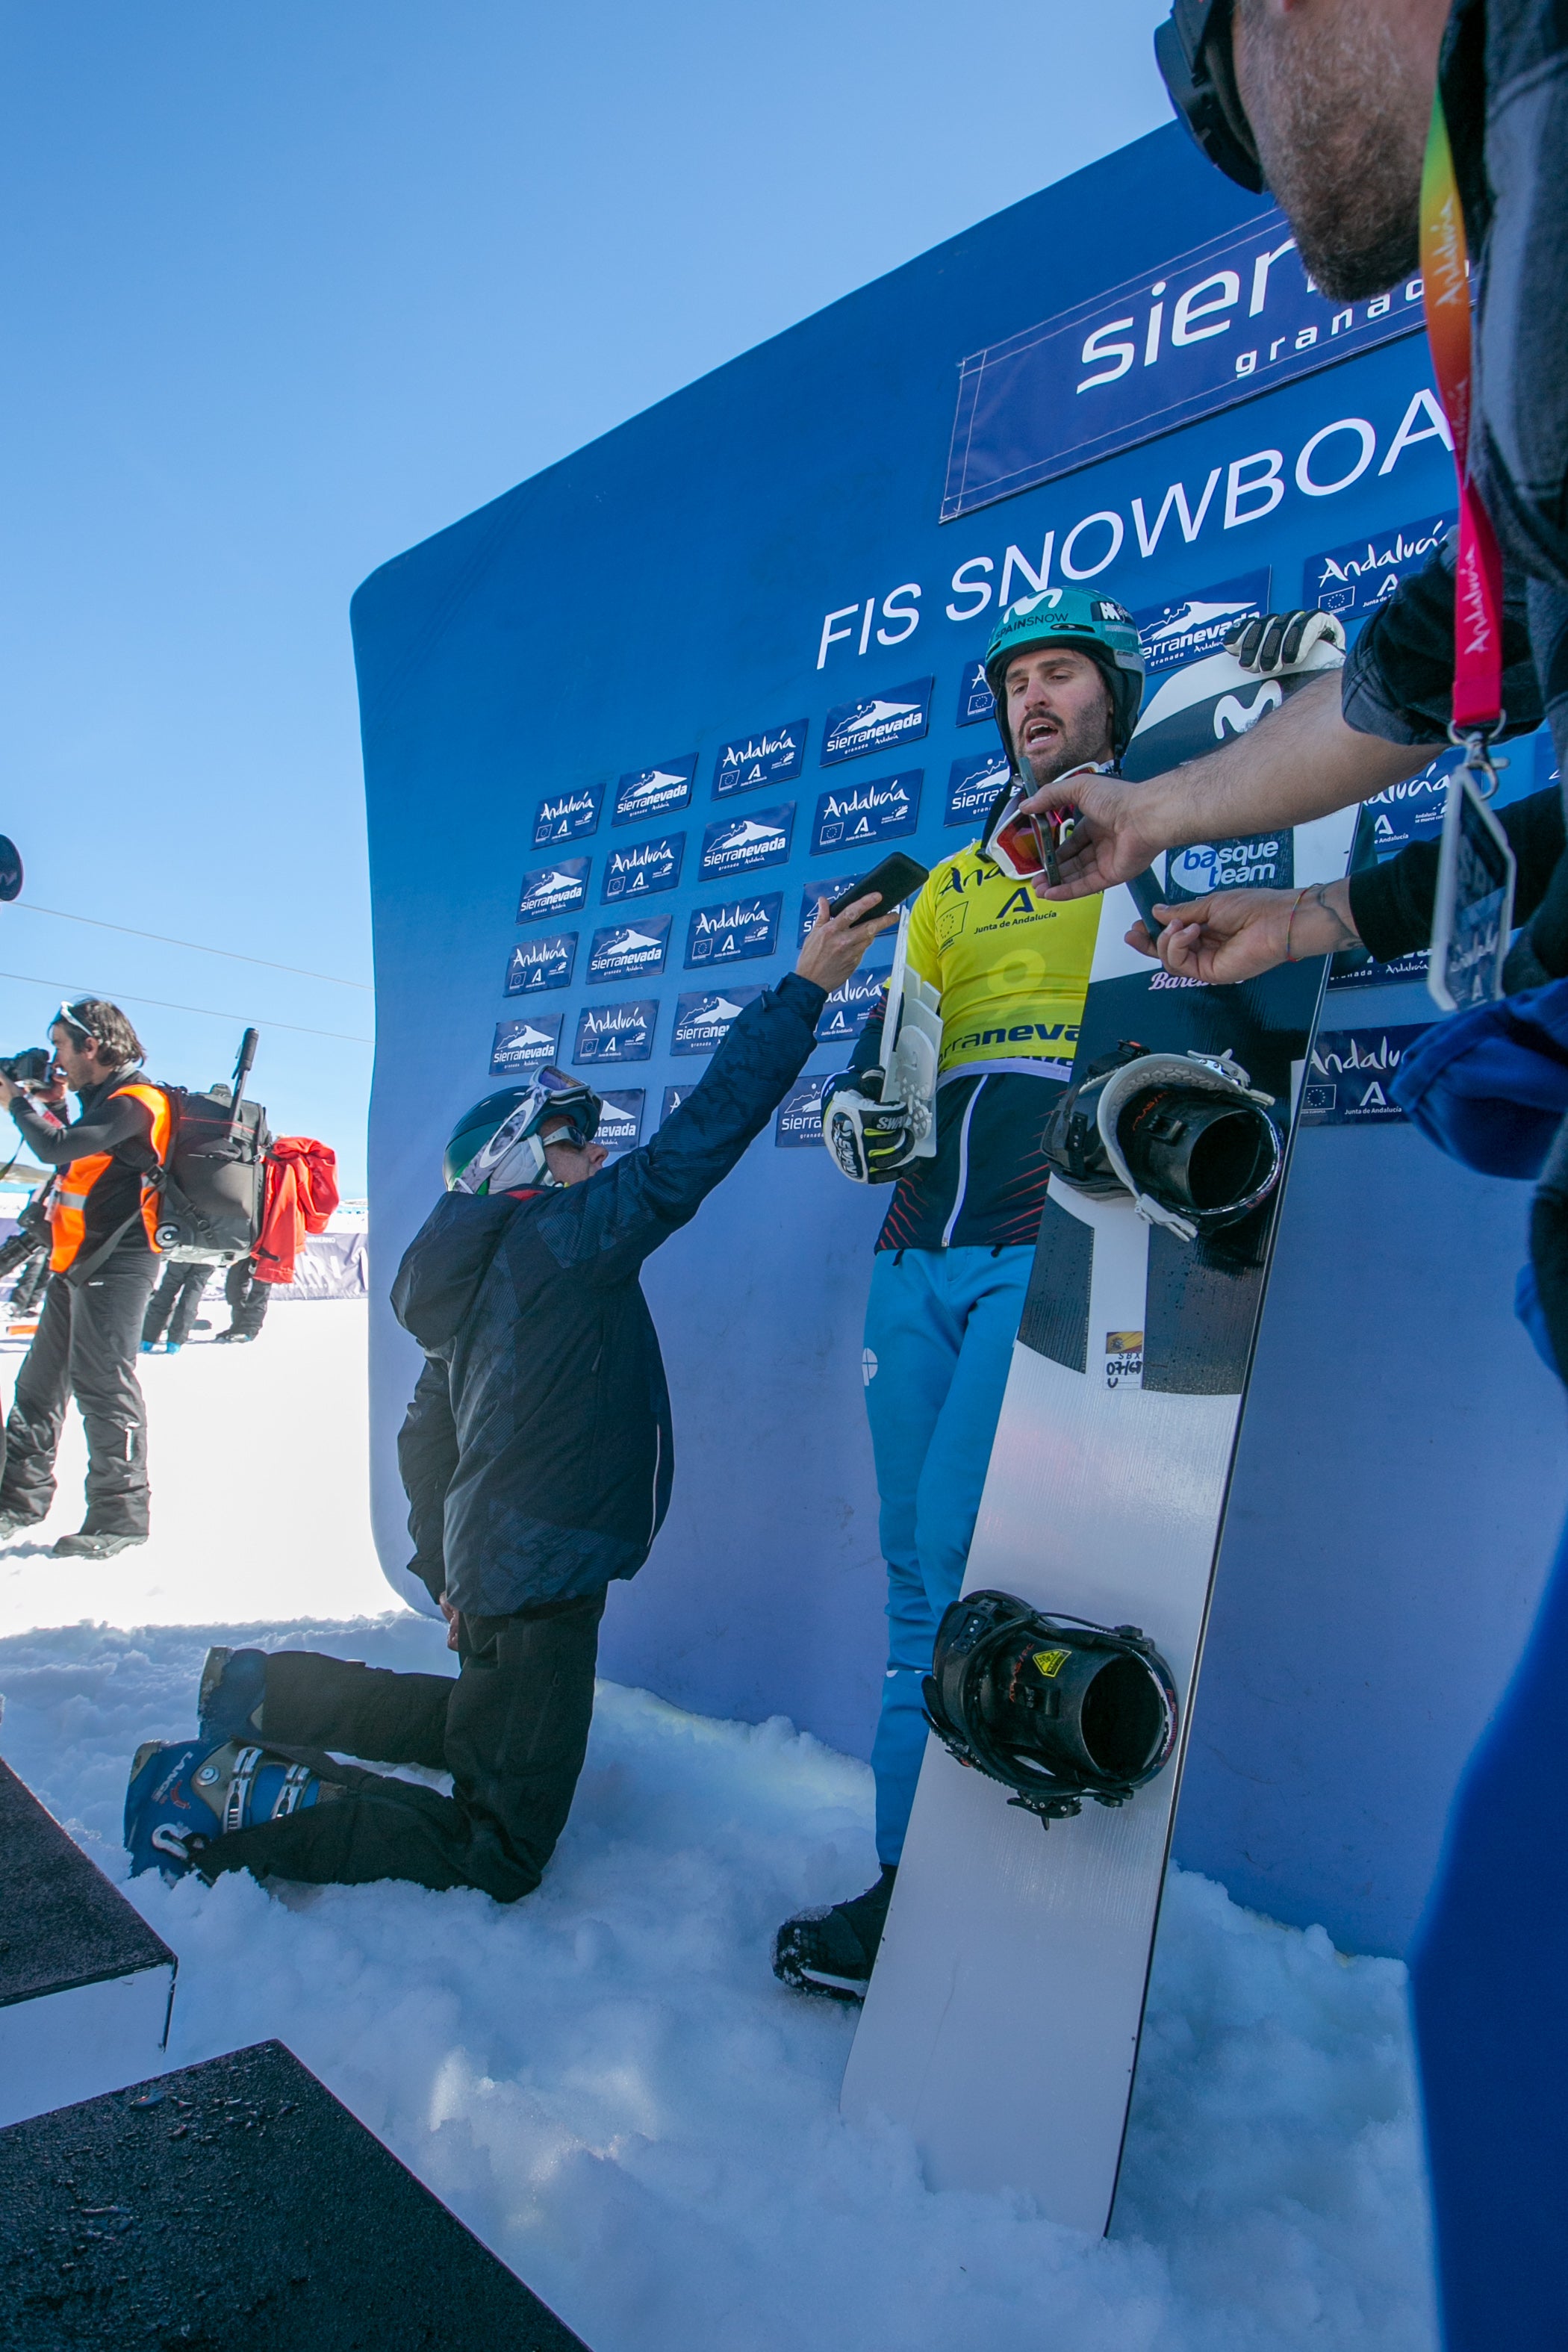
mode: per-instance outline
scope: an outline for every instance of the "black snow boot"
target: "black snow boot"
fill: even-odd
[[[858,1896],[825,1909],[807,1912],[792,1918],[781,1927],[775,1939],[773,1966],[775,1975],[790,1988],[847,2000],[862,2000],[877,1955],[896,1877],[898,1865],[882,1865],[878,1883]]]

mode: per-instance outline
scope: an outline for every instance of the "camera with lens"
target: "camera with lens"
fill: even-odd
[[[29,1090],[47,1085],[53,1057],[48,1048],[30,1047],[10,1056],[0,1056],[0,1072],[15,1086]]]

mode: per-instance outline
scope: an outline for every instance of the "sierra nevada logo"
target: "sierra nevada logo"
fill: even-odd
[[[618,826],[670,812],[689,803],[698,755],[694,752],[680,759],[665,761],[648,769],[626,773],[618,779],[612,822]]]
[[[982,824],[997,793],[1009,780],[1010,769],[1005,755],[999,750],[977,757],[973,755],[953,761],[950,772],[944,822],[946,825]]]
[[[716,759],[713,784],[715,799],[794,780],[802,772],[808,721],[801,719],[778,728],[763,730],[721,745]]]
[[[721,820],[705,829],[700,869],[702,879],[725,878],[784,861],[789,857],[795,805],[792,803],[756,811],[742,819]]]
[[[700,964],[750,959],[772,954],[775,947],[782,903],[782,891],[731,900],[717,906],[697,908],[690,918],[685,961],[688,968]]]
[[[1133,614],[1148,677],[1156,677],[1191,661],[1222,651],[1226,638],[1248,619],[1268,611],[1271,574],[1267,566],[1205,589],[1177,602],[1142,609]]]
[[[802,895],[797,947],[805,944],[805,938],[815,926],[817,918],[819,902],[825,899],[830,906],[849,893],[864,877],[862,874],[845,874],[807,882]]]
[[[717,1048],[742,1011],[763,992],[760,985],[733,987],[721,992],[683,993],[678,997],[669,1050],[672,1055],[708,1055]]]
[[[1458,518],[1452,510],[1412,523],[1378,538],[1349,542],[1308,559],[1303,571],[1302,604],[1336,614],[1344,623],[1363,615],[1388,600],[1402,580],[1422,568],[1441,545]]]
[[[605,1091],[601,1097],[601,1113],[594,1139],[605,1147],[607,1158],[614,1159],[638,1146],[645,1102],[645,1089]]]
[[[534,847],[593,834],[598,824],[603,785],[597,784],[578,791],[553,795],[538,803],[532,839]]]
[[[571,983],[578,939],[576,931],[527,941],[512,949],[506,974],[505,992],[510,995],[567,986]]]
[[[917,770],[881,779],[854,789],[829,790],[817,802],[812,845],[814,856],[837,847],[850,852],[914,831],[918,821],[923,772]]]
[[[579,1016],[574,1055],[574,1062],[580,1065],[647,1060],[650,1056],[658,1013],[658,1000],[638,1000],[601,1006],[587,1005]]]
[[[774,1129],[774,1146],[784,1148],[823,1148],[821,1116],[821,1091],[823,1081],[820,1076],[799,1079],[787,1094],[776,1115]]]
[[[838,706],[828,711],[819,764],[829,764],[896,747],[924,736],[927,730],[930,701],[934,680],[924,677],[885,694]]]
[[[520,1018],[500,1021],[496,1025],[489,1068],[492,1076],[510,1076],[541,1067],[557,1059],[563,1017],[558,1013],[552,1019]]]
[[[663,971],[671,920],[668,915],[599,930],[594,934],[587,971],[588,982],[633,978]]]
[[[652,894],[673,888],[679,884],[683,858],[685,834],[674,834],[627,847],[611,849],[606,858],[600,901],[605,903],[623,898]]]
[[[519,922],[574,911],[585,903],[591,860],[585,856],[561,860],[523,875],[517,916]]]

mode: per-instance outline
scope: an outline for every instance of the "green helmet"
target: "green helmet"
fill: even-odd
[[[1015,602],[1000,617],[986,650],[984,671],[995,700],[997,721],[1010,765],[1016,772],[1018,762],[1006,721],[1003,682],[1008,663],[1016,654],[1056,643],[1079,649],[1096,660],[1104,674],[1112,702],[1112,757],[1119,759],[1133,734],[1142,697],[1144,667],[1137,630],[1130,613],[1113,598],[1079,589],[1053,587]]]
[[[565,1118],[581,1142],[591,1140],[597,1129],[603,1100],[587,1084],[551,1066],[539,1071],[528,1084],[496,1091],[472,1107],[458,1119],[443,1154],[443,1176],[447,1190],[488,1191],[492,1175],[500,1177],[498,1191],[516,1182],[551,1182],[538,1131],[552,1120]]]

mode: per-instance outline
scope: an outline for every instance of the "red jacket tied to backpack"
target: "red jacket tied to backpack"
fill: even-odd
[[[317,1140],[300,1137],[275,1138],[268,1150],[266,1169],[266,1188],[260,1234],[252,1255],[258,1281],[283,1285],[293,1281],[296,1256],[303,1249],[306,1234],[322,1233],[339,1201],[333,1150]]]

